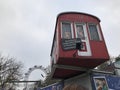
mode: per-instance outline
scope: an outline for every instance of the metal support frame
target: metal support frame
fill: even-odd
[[[53,65],[54,69],[55,68],[67,69],[71,70],[84,71],[88,71],[90,69],[86,68],[74,66],[64,65]]]
[[[52,66],[51,75],[50,73],[50,77],[51,79],[54,73],[56,68],[65,69],[70,70],[83,71],[87,72],[91,69],[82,67],[74,66],[64,65],[60,65],[56,64]]]

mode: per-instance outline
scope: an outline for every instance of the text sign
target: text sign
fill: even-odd
[[[62,46],[63,50],[69,50],[76,49],[76,45],[77,43],[81,43],[81,39],[79,38],[75,38],[77,39],[62,39]]]

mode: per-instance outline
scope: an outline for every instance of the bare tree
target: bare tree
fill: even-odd
[[[120,61],[120,55],[118,55],[115,59],[116,63],[118,61]]]
[[[103,63],[97,67],[99,71],[100,70],[107,70],[105,69],[109,66],[112,66],[113,64],[114,61],[115,63],[115,57],[111,56],[109,57],[111,58],[107,61]]]
[[[11,81],[16,81],[21,79],[22,77],[22,72],[23,64],[21,62],[17,62],[15,58],[7,57],[0,55],[0,88],[9,88],[10,89],[16,86],[17,85],[13,82]]]

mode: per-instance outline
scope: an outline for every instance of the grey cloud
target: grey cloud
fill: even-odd
[[[120,44],[118,40],[120,31],[119,32],[120,26],[119,28],[120,19],[119,21],[120,15],[120,5],[119,7],[120,1],[118,0],[115,1],[111,0],[105,0],[107,1],[102,0],[98,1],[99,0],[94,1],[84,0],[86,1],[80,0],[72,1],[66,0],[68,1],[62,0],[58,1],[42,0],[1,0],[0,3],[0,43],[1,41],[0,47],[0,51],[3,52],[7,53],[13,56],[14,56],[23,62],[27,68],[34,66],[34,64],[47,66],[50,62],[50,53],[53,36],[55,25],[55,21],[57,14],[64,11],[73,11],[84,12],[92,14],[98,16],[101,20],[101,24],[103,31],[104,36],[106,41],[109,52],[112,55],[116,55],[120,54]]]

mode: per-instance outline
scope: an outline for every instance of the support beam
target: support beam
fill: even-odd
[[[53,68],[57,68],[66,69],[72,70],[83,71],[87,71],[91,69],[86,68],[73,66],[65,65],[53,65]]]

